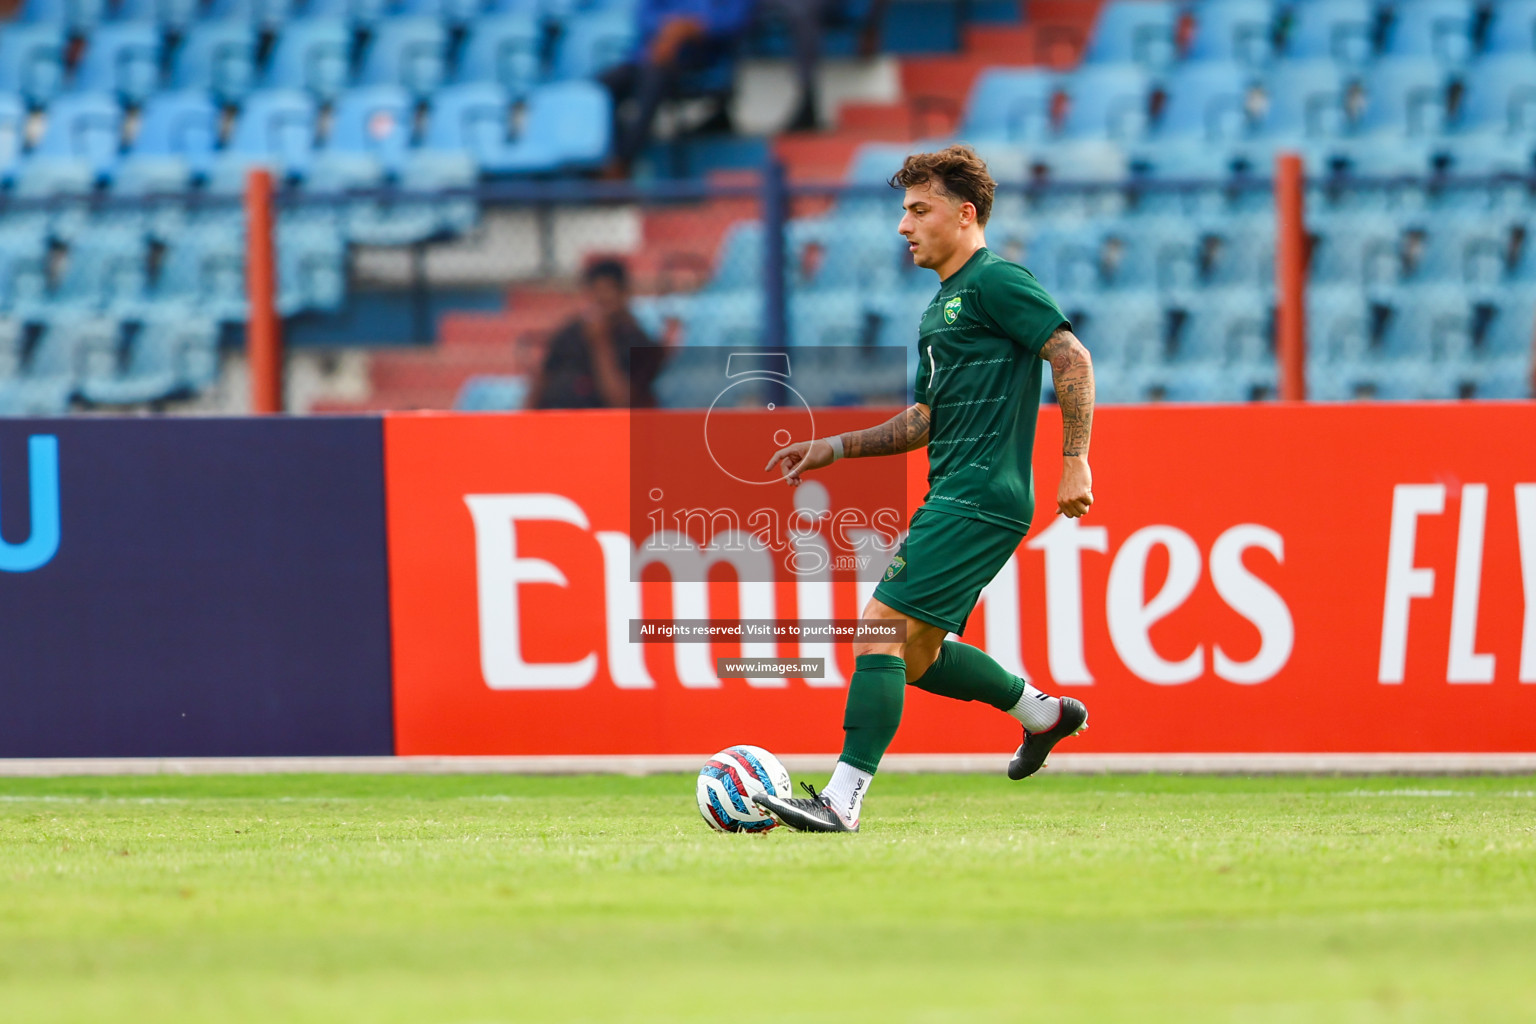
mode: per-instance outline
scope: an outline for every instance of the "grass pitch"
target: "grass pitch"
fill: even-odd
[[[28,1024],[86,1021],[486,1024],[505,1021],[1251,1021],[1256,1022],[1536,1020],[1536,779],[1040,777],[1020,785],[989,777],[881,775],[868,802],[861,836],[717,836],[697,818],[690,778],[341,777],[327,776],[0,780],[0,1018]]]

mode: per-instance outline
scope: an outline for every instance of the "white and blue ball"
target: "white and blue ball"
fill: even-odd
[[[788,772],[777,758],[762,748],[748,745],[738,745],[723,750],[708,760],[698,775],[696,793],[700,813],[711,827],[720,832],[764,832],[776,827],[777,822],[753,802],[752,795],[760,792],[784,797],[790,794],[791,781]]]

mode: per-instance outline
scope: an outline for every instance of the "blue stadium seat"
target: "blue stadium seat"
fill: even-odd
[[[1052,103],[1058,87],[1056,74],[1038,69],[990,68],[979,76],[968,97],[962,132],[968,138],[988,138],[1022,142],[1047,141],[1053,134]]]
[[[1378,215],[1366,213],[1319,215],[1312,218],[1316,244],[1311,259],[1310,275],[1313,284],[1346,284],[1355,286],[1384,283],[1395,280],[1398,248],[1398,229],[1392,221]]]
[[[219,322],[238,322],[246,319],[247,309],[244,268],[244,237],[237,232],[190,231],[168,242],[159,274],[152,291],[153,307],[170,315],[204,317]]]
[[[120,341],[120,325],[116,320],[88,313],[61,314],[51,319],[33,351],[26,373],[33,381],[54,386],[67,395],[72,395],[85,371],[87,361],[99,362],[114,355]]]
[[[490,82],[444,87],[432,97],[423,145],[426,149],[449,152],[467,152],[483,166],[506,146],[509,122],[509,98],[503,88]]]
[[[325,102],[333,100],[347,82],[350,71],[352,34],[346,22],[337,17],[296,19],[288,24],[279,39],[264,81],[265,87],[276,89],[303,89]]]
[[[1385,56],[1430,58],[1448,65],[1461,65],[1472,56],[1474,8],[1470,0],[1404,0],[1393,5],[1382,52]]]
[[[74,76],[73,87],[80,90],[115,93],[130,105],[138,105],[159,86],[162,36],[156,26],[146,23],[112,23],[98,27],[88,38],[84,54]]]
[[[1396,290],[1387,297],[1389,313],[1381,334],[1380,351],[1385,358],[1448,361],[1458,360],[1470,350],[1472,318],[1470,305],[1465,290],[1457,286],[1438,287],[1420,285]]]
[[[1247,66],[1255,66],[1268,62],[1274,54],[1274,27],[1276,8],[1267,0],[1208,0],[1194,7],[1195,29],[1186,58],[1191,61],[1235,62]]]
[[[1510,289],[1500,294],[1493,322],[1489,325],[1483,348],[1492,357],[1523,356],[1528,359],[1536,342],[1536,293],[1527,287]]]
[[[1448,78],[1445,71],[1433,61],[1420,58],[1384,58],[1371,66],[1363,81],[1367,101],[1355,129],[1362,134],[1380,133],[1408,137],[1421,137],[1439,134],[1446,126]]]
[[[80,34],[87,34],[98,26],[104,18],[108,7],[107,0],[25,0],[17,22],[58,26]]]
[[[14,23],[0,26],[0,92],[18,93],[33,106],[46,104],[62,86],[64,59],[64,33],[59,25]]]
[[[109,93],[69,93],[60,96],[49,105],[44,133],[35,150],[35,156],[82,161],[87,164],[97,176],[108,176],[118,160],[121,144],[122,112],[115,98]]]
[[[179,32],[199,19],[203,13],[203,0],[119,0],[116,11],[116,19],[123,21],[137,21],[157,24],[166,29]]]
[[[87,160],[33,155],[24,162],[16,175],[13,193],[19,197],[51,200],[46,205],[17,209],[9,214],[6,220],[11,229],[36,237],[72,238],[85,228],[88,218],[87,206],[97,181],[96,171]]]
[[[20,374],[25,352],[25,336],[22,322],[13,317],[0,313],[0,387],[13,378]],[[4,253],[0,250],[0,273],[4,273]],[[0,303],[4,302],[3,282],[0,282]],[[0,406],[0,415],[8,414]]]
[[[8,321],[23,321],[36,319],[47,304],[49,288],[48,257],[46,243],[40,238],[34,241],[13,236],[0,236],[0,314],[5,315]]]
[[[193,89],[157,93],[145,104],[130,152],[130,158],[174,158],[184,162],[189,173],[198,176],[205,175],[212,167],[219,138],[219,112],[205,92]]]
[[[1199,140],[1212,143],[1239,140],[1247,136],[1249,128],[1248,100],[1252,82],[1250,73],[1237,63],[1213,61],[1181,65],[1172,71],[1165,86],[1165,101],[1155,132],[1157,139]]]
[[[497,14],[480,18],[470,24],[458,67],[457,82],[491,82],[501,86],[513,97],[522,97],[540,78],[540,59],[539,52],[541,31],[534,17],[518,14]]]
[[[207,14],[210,18],[247,24],[261,31],[278,31],[302,9],[303,5],[297,0],[213,0]]]
[[[236,122],[233,133],[219,163],[231,163],[230,159],[268,163],[284,173],[302,175],[310,160],[314,144],[316,111],[314,101],[305,93],[291,89],[274,89],[255,92],[248,97]]]
[[[513,411],[522,409],[526,403],[529,389],[528,377],[521,375],[504,375],[476,374],[465,381],[454,400],[453,407],[455,411],[480,412]]]
[[[126,362],[120,372],[87,374],[80,384],[79,393],[88,402],[107,405],[143,404],[192,394],[211,386],[217,378],[219,367],[219,326],[215,320],[194,316],[162,314],[144,318],[132,341]]]
[[[636,21],[628,12],[599,10],[577,15],[565,22],[555,59],[554,76],[561,80],[591,79],[610,67],[628,60],[636,43]]]
[[[479,206],[472,197],[439,194],[446,190],[471,188],[478,183],[479,167],[469,154],[420,151],[411,154],[399,175],[399,188],[412,195],[381,207],[381,214],[387,225],[352,224],[360,242],[380,230],[399,232],[402,224],[409,225],[411,236],[431,237],[456,234],[469,230],[478,220]]]
[[[1485,49],[1486,54],[1521,54],[1529,57],[1536,53],[1536,0],[1500,0],[1492,5],[1491,16],[1486,32]]]
[[[131,229],[109,230],[94,226],[88,235],[69,247],[62,275],[52,297],[52,302],[62,316],[74,316],[84,312],[96,313],[109,310],[115,314],[138,311],[142,306],[147,286],[147,241],[143,235]]]
[[[1423,252],[1410,279],[1429,283],[1444,282],[1476,287],[1497,286],[1504,276],[1508,234],[1502,225],[1493,220],[1441,215],[1422,218],[1411,226],[1424,231]]]
[[[370,25],[391,13],[395,5],[394,0],[308,0],[305,10],[306,17],[317,18],[337,18],[361,26]]]
[[[1486,133],[1529,142],[1536,139],[1536,54],[1522,55],[1506,54],[1482,58],[1468,68],[1463,79],[1463,89],[1458,108],[1455,128],[1460,133]]]
[[[20,161],[25,142],[26,110],[20,97],[12,93],[0,93],[0,185],[8,182]]]
[[[115,204],[96,212],[93,222],[103,222],[112,227],[130,227],[149,237],[161,240],[172,238],[185,229],[187,222],[187,206],[183,195],[190,187],[191,170],[185,160],[176,156],[129,155],[120,164],[112,180],[112,196],[133,199],[125,204]]]
[[[1303,0],[1292,7],[1290,24],[1282,47],[1284,56],[1294,59],[1325,59],[1347,65],[1360,65],[1371,57],[1376,11],[1369,0]]]
[[[510,174],[547,172],[562,168],[595,167],[605,159],[609,149],[611,129],[611,99],[606,90],[591,81],[569,81],[541,86],[532,91],[527,102],[521,134],[498,153],[490,163],[481,163],[490,173]]]
[[[1112,139],[1124,142],[1138,140],[1147,130],[1150,100],[1150,82],[1145,72],[1131,65],[1086,65],[1074,73],[1063,77],[1062,84],[1070,102],[1061,134],[1070,139]]]
[[[1177,59],[1175,32],[1179,9],[1175,4],[1161,0],[1114,0],[1100,9],[1086,52],[1085,61],[1090,64],[1136,63],[1149,68],[1162,68]]]
[[[797,347],[830,347],[859,345],[863,339],[866,321],[863,297],[851,289],[813,289],[795,293],[790,299],[788,312],[790,344]],[[798,390],[805,392],[814,388],[815,381],[801,380]],[[817,396],[811,395],[806,398],[813,405],[817,404]],[[822,396],[822,402],[828,402],[831,396]]]
[[[455,28],[464,26],[480,17],[491,6],[484,0],[404,0],[399,9],[401,14],[434,17]]]
[[[256,39],[254,30],[247,24],[233,21],[204,21],[193,26],[175,56],[171,78],[172,88],[205,90],[222,103],[237,103],[253,89],[256,79]]]
[[[1267,109],[1257,128],[1258,133],[1267,138],[1288,140],[1319,139],[1343,134],[1347,127],[1345,76],[1333,61],[1325,59],[1279,61],[1267,74],[1264,85]]]
[[[411,148],[414,114],[411,96],[398,85],[374,85],[356,88],[343,93],[336,104],[332,115],[330,135],[325,147],[327,152],[358,154],[367,154],[380,162],[384,171],[393,174],[400,170]]]
[[[405,88],[418,98],[424,98],[441,85],[446,77],[447,34],[442,22],[430,17],[398,17],[383,20],[376,24],[363,61],[360,83],[366,85],[397,85]]]

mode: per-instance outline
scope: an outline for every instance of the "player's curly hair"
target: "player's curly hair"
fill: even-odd
[[[983,227],[987,224],[993,204],[996,183],[990,174],[985,162],[970,145],[954,144],[940,151],[909,155],[898,172],[888,182],[894,188],[905,189],[931,182],[946,194],[963,202],[971,202],[976,209],[977,223]]]

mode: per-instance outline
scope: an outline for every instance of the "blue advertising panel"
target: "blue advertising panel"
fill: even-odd
[[[341,755],[390,754],[393,749],[381,421],[374,419],[294,419],[78,418],[0,421],[0,757]]]

